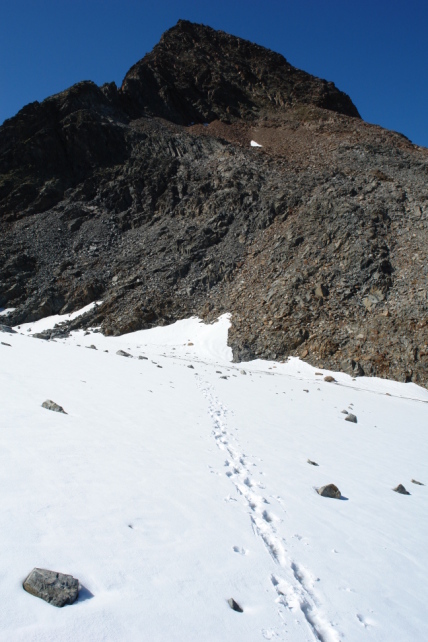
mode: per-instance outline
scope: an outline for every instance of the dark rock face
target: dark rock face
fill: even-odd
[[[333,83],[316,78],[290,65],[281,55],[247,41],[207,27],[181,20],[178,24],[163,35],[159,44],[126,74],[121,89],[124,100],[135,117],[146,115],[159,116],[181,125],[188,125],[193,122],[229,121],[234,119],[257,120],[265,110],[288,108],[299,104],[306,105],[310,104],[350,116],[359,117],[358,111],[348,96],[336,88]]]
[[[44,569],[34,568],[23,583],[23,588],[31,594],[42,599],[55,606],[60,607],[69,604],[73,604],[77,599],[79,592],[79,581],[72,576]]]
[[[164,35],[158,45],[128,72],[121,87],[83,82],[40,103],[30,104],[0,127],[0,306],[17,308],[6,317],[9,326],[55,314],[70,312],[100,298],[104,302],[84,316],[42,336],[64,336],[73,328],[101,324],[104,334],[117,334],[168,323],[196,314],[210,321],[224,312],[233,313],[229,341],[236,362],[257,358],[280,359],[294,354],[321,368],[343,370],[352,376],[375,375],[428,385],[428,291],[426,285],[428,258],[428,150],[419,148],[402,136],[362,122],[351,100],[331,84],[291,67],[282,56],[210,28],[181,21]],[[250,148],[251,139],[264,147]]]

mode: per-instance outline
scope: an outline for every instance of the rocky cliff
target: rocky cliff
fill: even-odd
[[[120,89],[113,83],[98,87],[88,80],[40,103],[31,103],[0,127],[0,306],[16,308],[7,322],[17,324],[51,314],[71,311],[99,298],[104,302],[76,324],[98,325],[109,335],[171,322],[195,314],[210,320],[227,311],[233,314],[229,341],[237,361],[259,357],[280,359],[293,354],[319,366],[428,384],[428,150],[414,145],[402,135],[363,122],[350,98],[332,84],[294,68],[279,54],[201,25],[182,21],[163,35],[158,45],[127,73]],[[250,147],[251,139],[263,147]]]

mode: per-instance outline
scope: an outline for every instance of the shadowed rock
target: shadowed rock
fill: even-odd
[[[64,414],[67,414],[63,408],[63,407],[57,404],[51,400],[47,400],[42,403],[42,407],[46,409]]]
[[[71,604],[75,602],[79,593],[79,581],[71,575],[64,574],[44,569],[34,568],[23,583],[23,588],[29,593],[44,600],[49,603],[58,607],[62,607],[67,604]]]
[[[410,491],[409,493],[402,484],[400,484],[394,488],[392,489],[396,492],[400,494],[406,495],[410,495]]]
[[[336,379],[333,377],[329,375],[327,376],[325,376],[324,379],[325,382],[336,382]]]
[[[307,459],[307,463],[314,466],[319,466],[319,464],[309,459]]]
[[[132,356],[128,353],[122,350],[118,350],[116,353],[117,355],[125,357],[130,357]]]
[[[3,324],[0,324],[0,332],[10,333],[12,334],[17,332],[11,327]]]
[[[425,486],[424,485],[423,483],[418,481],[414,479],[411,479],[411,482],[417,485]]]
[[[341,499],[341,493],[337,486],[333,484],[328,484],[317,489],[318,494],[319,494],[324,497]]]
[[[231,609],[237,612],[242,613],[243,611],[242,607],[232,598],[228,598],[228,603]]]
[[[345,421],[351,422],[353,423],[357,423],[357,418],[354,414],[350,413],[345,417]]]

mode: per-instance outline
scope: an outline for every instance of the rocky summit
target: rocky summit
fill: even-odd
[[[182,21],[163,35],[158,45],[128,71],[119,89],[113,82],[100,87],[87,80],[41,102],[30,103],[0,127],[0,307],[15,308],[5,319],[9,327],[53,314],[71,312],[97,299],[103,302],[85,315],[54,331],[62,334],[76,327],[100,326],[105,334],[120,334],[197,315],[209,321],[228,311],[233,316],[228,338],[236,361],[264,358],[280,360],[293,354],[319,367],[345,371],[353,375],[373,375],[428,385],[428,150],[413,144],[402,135],[364,122],[350,98],[331,83],[294,68],[281,55],[209,27]]]

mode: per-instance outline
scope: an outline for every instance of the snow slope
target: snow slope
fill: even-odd
[[[228,316],[209,326],[192,319],[161,328],[108,338],[97,332],[76,332],[66,340],[47,342],[30,336],[58,322],[53,318],[17,328],[17,334],[0,333],[0,369],[1,412],[0,445],[1,515],[0,640],[179,641],[251,642],[260,640],[319,641],[422,641],[426,639],[427,515],[427,487],[411,483],[412,477],[426,483],[428,392],[414,385],[333,373],[337,383],[327,383],[319,371],[294,358],[283,364],[261,361],[233,365],[227,342]],[[21,583],[35,565],[74,575],[83,585],[78,602],[61,610],[25,593]],[[334,482],[345,496],[339,501],[318,496],[314,488]],[[68,415],[51,412],[40,406],[48,398],[63,406]],[[233,611],[226,602],[231,596],[244,608],[243,614]],[[402,482],[412,495],[401,496],[390,489]],[[358,416],[358,424],[346,422],[343,408]],[[117,350],[127,351],[133,358],[116,355]]]

